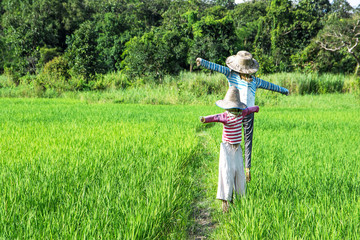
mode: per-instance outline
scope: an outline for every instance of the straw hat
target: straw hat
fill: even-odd
[[[236,87],[232,86],[230,86],[224,98],[224,100],[220,100],[216,101],[216,105],[221,108],[226,109],[240,109],[242,110],[246,108],[246,105],[240,101],[240,96],[239,91]]]
[[[226,60],[226,65],[232,70],[240,73],[247,74],[252,74],[258,71],[259,67],[259,66],[258,62],[254,59],[253,60],[252,54],[246,51],[240,51],[235,55],[229,56]]]

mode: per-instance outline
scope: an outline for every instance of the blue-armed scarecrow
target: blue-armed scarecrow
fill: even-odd
[[[255,94],[257,89],[260,88],[288,95],[289,93],[288,89],[279,86],[261,79],[253,75],[259,70],[259,65],[257,61],[253,59],[252,54],[246,51],[239,51],[236,55],[232,55],[226,59],[226,63],[227,67],[199,58],[196,59],[197,65],[202,66],[208,69],[219,72],[225,75],[228,81],[229,87],[234,86],[239,92],[241,100],[247,107],[251,107],[255,105]],[[244,132],[245,158],[246,178],[248,182],[251,180],[250,170],[251,166],[252,144],[254,120],[254,114],[252,113],[244,117],[243,122]]]

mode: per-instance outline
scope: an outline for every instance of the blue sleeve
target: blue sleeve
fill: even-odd
[[[201,58],[200,65],[210,70],[216,71],[221,73],[227,76],[229,75],[231,71],[230,70],[229,68],[212,62],[202,59]]]
[[[284,94],[288,94],[289,92],[287,88],[281,87],[277,85],[266,81],[259,78],[256,78],[256,84],[257,88],[267,89],[268,90],[281,93]]]

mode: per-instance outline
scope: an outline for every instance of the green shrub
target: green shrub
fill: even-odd
[[[86,21],[80,25],[79,29],[76,30],[67,40],[68,47],[64,57],[68,60],[70,71],[72,77],[79,77],[84,78],[88,80],[92,79],[96,73],[101,71],[101,64],[97,58],[99,52],[96,47],[97,45],[96,40],[98,36],[95,27],[95,22],[90,21]]]
[[[57,48],[51,48],[43,47],[41,48],[40,49],[40,58],[37,65],[37,68],[40,69],[47,63],[52,60],[56,57],[59,56],[59,52]]]
[[[343,92],[354,93],[360,93],[360,77],[356,76],[349,76],[345,78],[343,88]]]
[[[64,57],[60,56],[59,56],[48,62],[45,65],[42,72],[37,76],[35,84],[41,86],[45,89],[49,89],[52,88],[60,90],[65,90],[65,89],[69,90],[72,89],[69,83],[70,76],[68,72],[68,62]]]
[[[343,90],[345,76],[341,74],[336,75],[332,74],[325,74],[321,75],[319,82],[318,80],[319,88],[318,93],[322,94],[327,93],[341,93]]]
[[[178,31],[162,29],[163,28],[156,28],[145,34],[141,37],[135,37],[131,39],[125,44],[126,48],[123,54],[124,59],[121,64],[127,74],[132,77],[149,78],[158,83],[161,83],[164,77],[168,74],[178,74],[185,67],[187,54],[186,49],[187,45],[182,36]]]
[[[43,71],[44,74],[49,75],[57,79],[66,79],[66,80],[70,78],[70,76],[68,72],[68,62],[64,57],[60,56],[58,57],[56,57],[52,60],[45,64]]]
[[[262,75],[260,74],[256,76],[266,81],[276,84],[289,90],[290,94],[298,93],[299,89],[298,82],[302,75],[295,73],[274,73],[276,74]]]
[[[6,78],[6,81],[4,81],[4,86],[9,87],[11,87],[18,86],[20,82],[20,79],[19,81],[21,74],[13,67],[5,67],[4,70],[4,74]]]
[[[93,101],[105,101],[127,103],[162,104],[208,104],[213,105],[216,100],[223,99],[228,88],[228,82],[223,74],[218,73],[190,72],[183,71],[177,76],[166,75],[161,84],[157,84],[152,81],[145,78],[136,78],[130,81],[128,76],[124,73],[118,72],[109,73],[104,75],[98,74],[90,81],[83,77],[71,77],[68,73],[58,73],[66,69],[66,63],[61,67],[55,67],[56,63],[64,63],[62,57],[58,57],[47,63],[42,73],[36,76],[28,74],[19,79],[19,85],[17,86],[4,75],[0,79],[0,86],[3,90],[1,96],[36,97],[50,97],[61,96],[64,94],[79,97]],[[307,74],[295,73],[278,73],[266,75],[258,75],[259,78],[289,89],[291,95],[319,94],[334,93],[350,93],[360,96],[360,78],[352,75],[332,74],[321,74],[311,73]],[[256,104],[261,105],[275,105],[287,98],[281,94],[270,91],[259,89],[256,93]],[[79,93],[76,91],[84,91],[86,94]],[[74,94],[69,92],[74,90]],[[6,89],[15,89],[7,91]]]
[[[259,76],[259,77],[265,80],[286,88],[290,90],[290,94],[298,94],[302,95],[307,94],[313,94],[336,93],[340,93],[344,91],[345,75],[339,74],[327,74],[309,73],[305,74],[299,73],[278,73],[269,75]]]
[[[124,74],[120,72],[112,72],[114,73],[102,74],[97,74],[94,80],[89,82],[89,85],[90,89],[95,90],[116,89],[120,89],[118,88],[124,89],[130,86],[130,81],[129,81],[127,76]]]
[[[7,81],[7,77],[4,75],[0,75],[0,88],[6,87],[5,86],[5,82]]]
[[[32,75],[28,73],[27,74],[19,78],[19,84],[22,85],[29,85],[30,83],[30,86],[32,82],[36,79],[36,75]]]
[[[88,85],[88,81],[84,76],[80,76],[80,75],[76,77],[72,76],[68,81],[70,90],[74,90],[78,91],[85,90],[89,90]]]
[[[307,94],[314,94],[318,93],[319,87],[318,80],[317,80],[315,75],[313,74],[307,74],[299,81],[298,94],[302,95]]]
[[[223,97],[226,92],[228,87],[228,83],[224,75],[216,73],[217,74],[194,73],[182,72],[179,76],[177,83],[179,90],[180,94],[183,92],[188,92],[193,93],[196,97],[200,97],[206,95],[217,95]]]

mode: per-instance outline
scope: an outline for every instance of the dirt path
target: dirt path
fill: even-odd
[[[206,190],[206,186],[204,183],[204,179],[201,179],[205,176],[201,173],[197,173],[200,174],[197,176],[199,180],[197,184],[198,189],[201,189],[193,202],[192,225],[189,229],[189,240],[195,240],[208,239],[213,231],[217,227],[217,222],[213,218],[214,211],[211,207],[211,201],[215,201],[215,199],[208,199]],[[206,125],[199,129],[198,130],[198,136],[201,140],[202,148],[205,150],[202,154],[205,158],[206,154],[208,146],[207,146],[209,139],[209,134],[202,130],[205,128],[210,127]]]
[[[209,203],[207,202],[206,202],[199,201],[194,204],[193,219],[194,222],[192,227],[189,230],[189,240],[195,240],[208,239],[212,232],[216,227],[217,223],[213,220],[212,216],[213,210],[209,207]]]

